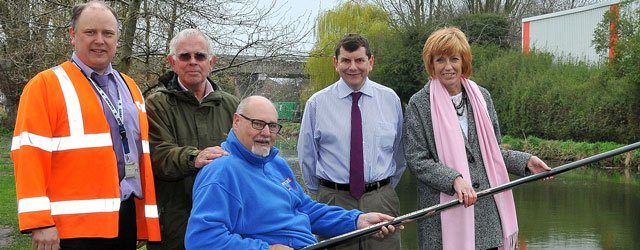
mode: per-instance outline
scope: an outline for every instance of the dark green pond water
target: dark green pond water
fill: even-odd
[[[520,249],[574,249],[578,250],[603,249],[640,249],[640,177],[613,175],[606,171],[594,171],[582,168],[556,175],[554,180],[533,182],[513,188],[518,218]],[[416,180],[407,169],[397,189],[400,198],[402,214],[406,214],[417,210],[416,203]],[[402,248],[408,250],[417,249],[416,225],[410,222],[402,233]],[[295,151],[285,150],[281,153],[289,162],[298,176],[300,172]]]
[[[575,171],[561,174],[550,181],[538,181],[519,186],[514,189],[519,227],[519,244],[521,249],[640,249],[640,185],[631,183],[623,184],[625,178],[611,178],[605,173],[589,171],[573,170]],[[397,189],[400,196],[403,214],[416,210],[415,178],[407,171]],[[417,242],[415,225],[408,225],[402,234],[403,244],[403,249],[417,249]],[[634,182],[634,180],[629,180],[625,182]]]

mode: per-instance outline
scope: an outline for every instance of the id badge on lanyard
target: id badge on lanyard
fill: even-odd
[[[118,93],[118,98],[117,109],[111,101],[106,94],[95,82],[92,77],[88,77],[81,69],[81,71],[93,86],[96,90],[107,106],[113,115],[118,125],[119,131],[118,131],[121,137],[124,151],[125,161],[125,178],[134,178],[139,176],[139,169],[138,165],[132,156],[130,150],[127,137],[126,130],[124,124],[124,114],[122,97],[120,92],[116,86],[116,90]],[[80,67],[76,63],[76,66]]]
[[[126,154],[125,157],[125,178],[136,178],[138,175],[139,177],[139,169],[138,165],[133,159],[131,156],[131,154]]]

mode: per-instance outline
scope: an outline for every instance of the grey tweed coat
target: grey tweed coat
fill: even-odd
[[[454,195],[453,183],[454,179],[461,174],[439,162],[434,138],[433,127],[430,109],[430,81],[427,85],[412,96],[406,108],[403,133],[406,159],[408,168],[418,180],[417,184],[418,204],[419,208],[426,208],[440,203],[439,193],[443,192],[449,195]],[[485,249],[502,246],[502,234],[500,220],[494,199],[488,198],[478,200],[474,207],[475,219],[475,241],[476,249]],[[465,142],[472,185],[477,192],[490,188],[479,146],[473,112],[471,105],[467,101],[468,119],[468,138],[465,138]],[[439,214],[422,220],[418,222],[418,235],[420,249],[442,249],[441,219]],[[502,155],[509,173],[521,176],[530,174],[526,167],[527,160],[532,156],[527,153],[502,149]],[[486,89],[480,87],[499,143],[501,139],[498,120],[490,94]]]

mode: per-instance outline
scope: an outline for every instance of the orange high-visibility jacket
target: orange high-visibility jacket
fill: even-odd
[[[109,238],[117,237],[120,202],[120,191],[116,157],[113,149],[109,126],[101,105],[100,100],[89,82],[76,65],[68,61],[60,65],[39,73],[26,85],[21,96],[12,143],[11,154],[14,165],[20,231],[26,232],[36,229],[55,225],[60,238],[94,237]],[[148,132],[148,124],[143,96],[134,81],[129,76],[123,76],[138,109],[141,137],[143,148],[140,161],[140,175],[144,199],[135,199],[138,240],[161,241],[152,170],[149,153]]]

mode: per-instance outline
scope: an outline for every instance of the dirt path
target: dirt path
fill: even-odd
[[[11,226],[1,225],[0,226],[0,248],[4,248],[9,246],[13,244],[14,240],[13,236],[11,236],[13,229]]]

